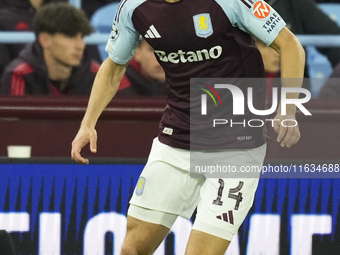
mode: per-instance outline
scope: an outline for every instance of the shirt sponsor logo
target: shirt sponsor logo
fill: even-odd
[[[204,13],[200,14],[193,16],[193,20],[196,34],[198,37],[206,38],[212,34],[213,32],[213,30],[210,15],[209,13]]]
[[[280,17],[278,13],[274,12],[273,15],[272,15],[268,18],[267,19],[265,23],[262,27],[262,28],[266,30],[269,35],[276,27],[279,23],[283,21],[281,17]]]
[[[259,19],[264,19],[268,17],[270,13],[271,9],[271,8],[268,4],[263,1],[259,1],[255,3],[253,7],[253,12],[254,16],[258,18]]]
[[[176,64],[178,63],[197,62],[212,59],[216,59],[220,57],[222,53],[222,47],[218,45],[213,47],[209,50],[205,49],[195,51],[191,51],[185,52],[181,50],[167,54],[163,51],[158,50],[154,50],[155,53],[161,62],[168,62]]]

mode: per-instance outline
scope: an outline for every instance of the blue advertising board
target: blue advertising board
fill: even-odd
[[[10,232],[15,245],[16,254],[27,255],[31,254],[38,255],[83,255],[87,254],[106,255],[119,254],[125,233],[128,202],[133,192],[143,165],[139,164],[92,164],[88,165],[40,163],[20,164],[0,164],[0,229],[5,229]],[[253,207],[231,244],[226,254],[232,255],[249,254],[317,254],[320,249],[326,254],[340,254],[339,246],[340,240],[340,179],[318,178],[309,179],[287,178],[262,178],[260,180]],[[172,229],[171,233],[154,254],[184,254],[185,244],[190,233],[193,220],[178,219]]]

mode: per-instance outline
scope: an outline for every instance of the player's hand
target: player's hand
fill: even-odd
[[[299,127],[296,120],[295,115],[286,115],[284,116],[277,114],[274,119],[278,119],[280,121],[274,121],[273,127],[275,131],[278,135],[277,140],[281,147],[285,147],[289,148],[298,142],[300,138],[300,134]],[[284,121],[283,124],[285,125],[282,125],[282,121]]]
[[[85,127],[81,127],[73,141],[72,144],[71,156],[76,162],[85,164],[89,164],[89,160],[82,157],[80,153],[82,149],[85,145],[89,143],[90,145],[90,149],[92,153],[96,153],[97,151],[97,133],[95,129],[93,128]]]

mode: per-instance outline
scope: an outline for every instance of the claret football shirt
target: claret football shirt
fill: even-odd
[[[131,60],[142,37],[153,47],[156,58],[162,66],[166,74],[166,82],[169,92],[167,105],[160,123],[159,140],[168,145],[179,148],[190,149],[190,78],[257,78],[266,77],[261,56],[251,37],[251,33],[268,45],[272,43],[280,31],[286,24],[276,11],[263,1],[249,0],[181,0],[174,3],[170,3],[163,0],[122,0],[120,4],[113,22],[112,30],[106,48],[110,58],[118,64],[124,64]],[[215,141],[201,141],[203,149],[205,143],[219,145],[216,149],[243,148],[253,148],[264,144],[264,128],[239,128],[226,129],[223,143],[219,143],[220,137]],[[266,91],[265,84],[254,87],[254,99],[264,110],[266,98]],[[243,140],[238,138],[243,137],[243,133],[252,138]],[[232,119],[232,110],[229,116],[225,117]]]

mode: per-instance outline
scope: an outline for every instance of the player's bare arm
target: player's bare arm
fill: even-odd
[[[287,28],[283,28],[275,40],[270,46],[276,50],[280,54],[281,60],[281,69],[282,87],[301,87],[303,79],[305,60],[305,53],[303,47],[295,36]],[[296,105],[287,105],[286,115],[281,115],[281,103],[278,108],[277,115],[275,118],[281,120],[274,123],[274,129],[278,135],[277,140],[281,146],[289,148],[298,142],[300,138],[299,126],[291,127],[294,126],[294,122],[289,123],[289,121],[286,122],[286,126],[292,126],[290,127],[281,126],[282,120],[289,119],[295,120],[296,109]],[[295,99],[299,98],[299,93],[290,93],[286,95],[291,99]]]
[[[80,163],[88,164],[89,160],[82,157],[80,153],[82,149],[85,145],[89,143],[91,152],[95,153],[97,150],[97,134],[95,128],[95,126],[100,115],[109,102],[111,101],[117,90],[119,86],[120,81],[125,71],[126,65],[119,65],[115,63],[108,57],[102,64],[96,76],[91,93],[87,109],[83,119],[79,130],[75,138],[72,143],[71,157],[77,162]]]

